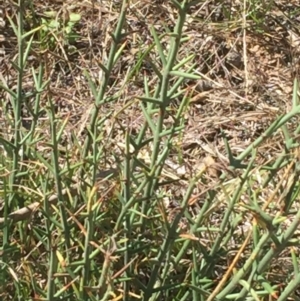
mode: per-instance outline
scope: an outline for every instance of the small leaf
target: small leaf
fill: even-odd
[[[59,28],[60,24],[59,22],[55,20],[51,20],[48,24],[48,28],[49,27],[54,29]]]
[[[47,11],[43,13],[46,17],[53,18],[55,18],[57,14],[57,12],[55,11]]]
[[[80,21],[81,17],[81,15],[80,14],[72,13],[70,15],[70,22],[76,22]]]
[[[202,78],[201,77],[197,75],[183,72],[181,71],[176,71],[174,70],[170,72],[171,75],[185,78],[190,79],[194,79],[198,80]]]

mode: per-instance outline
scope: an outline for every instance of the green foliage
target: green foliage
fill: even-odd
[[[20,0],[18,5],[18,22],[10,21],[18,42],[18,56],[11,66],[17,75],[16,90],[1,78],[1,87],[8,93],[11,105],[11,115],[2,108],[11,129],[0,136],[0,143],[3,148],[0,158],[1,228],[0,295],[15,300],[29,300],[33,298],[41,300],[180,300],[206,301],[221,300],[288,300],[300,285],[297,228],[300,222],[299,199],[299,142],[300,126],[290,129],[288,123],[299,115],[298,83],[295,79],[290,111],[280,116],[256,139],[236,156],[224,132],[223,137],[228,163],[213,186],[209,173],[212,164],[207,162],[180,175],[169,171],[168,159],[173,158],[183,164],[186,158],[179,142],[185,134],[186,114],[192,104],[190,90],[185,88],[186,80],[200,80],[193,54],[181,55],[187,39],[185,32],[186,17],[196,1],[171,1],[176,14],[175,26],[162,32],[151,26],[151,44],[140,45],[137,62],[122,78],[122,85],[115,89],[115,72],[122,62],[126,43],[124,39],[129,3],[124,0],[110,36],[108,56],[99,63],[101,78],[98,83],[87,69],[84,74],[88,92],[78,87],[83,99],[88,95],[92,102],[90,107],[84,102],[79,128],[85,122],[84,130],[76,131],[70,121],[70,114],[60,114],[54,92],[49,80],[49,66],[41,59],[38,68],[27,66],[28,57],[35,44],[37,30],[41,36],[39,42],[45,50],[55,50],[57,43],[68,45],[76,40],[75,26],[80,20],[80,14],[70,14],[64,19],[52,11],[44,12],[41,28],[26,32],[24,28],[24,2]],[[258,160],[259,147],[273,138],[278,132],[282,133],[282,152],[261,164]],[[122,96],[127,93],[134,80],[142,72],[143,93],[122,101]],[[278,257],[283,251],[290,264],[283,278],[276,274]],[[23,93],[27,73],[34,86],[34,94]],[[153,70],[152,80],[140,70],[146,62]],[[22,112],[23,107],[27,109],[29,124],[25,124]],[[130,124],[139,119],[140,123],[133,129]],[[113,162],[110,168],[101,169],[109,161]],[[184,191],[176,196],[177,186]],[[231,18],[230,11],[226,9],[226,17]]]
[[[74,27],[80,20],[81,18],[80,14],[72,13],[66,13],[65,17],[55,14],[57,12],[49,11],[44,12],[45,18],[41,18],[40,41],[44,49],[55,49],[57,43],[62,41],[66,45],[74,43],[80,36],[75,32]]]

